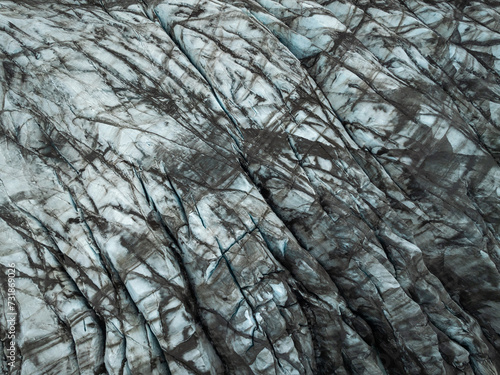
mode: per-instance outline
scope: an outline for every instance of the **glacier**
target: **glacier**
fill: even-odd
[[[2,373],[9,374],[228,374],[492,375],[500,373],[500,6],[497,1],[377,0],[0,0],[0,229]]]

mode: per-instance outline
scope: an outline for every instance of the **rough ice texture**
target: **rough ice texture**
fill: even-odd
[[[84,1],[0,0],[0,239],[2,371],[11,374],[367,374],[499,374],[500,368],[500,7],[496,1],[386,0],[206,0]],[[16,264],[16,360],[13,368],[7,359],[7,266]]]

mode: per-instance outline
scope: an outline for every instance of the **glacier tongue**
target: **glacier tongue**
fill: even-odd
[[[500,8],[493,2],[396,1],[304,0],[87,0],[0,0],[0,106],[0,231],[3,373],[21,374],[498,374],[500,370]]]

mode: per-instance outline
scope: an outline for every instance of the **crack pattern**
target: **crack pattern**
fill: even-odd
[[[0,304],[2,371],[11,374],[244,374],[437,374],[497,375],[500,371],[500,66],[499,58],[500,10],[495,1],[347,0],[58,0],[0,0],[0,228],[0,281],[7,286],[7,265],[15,262],[18,317],[15,368],[7,365],[7,304]]]

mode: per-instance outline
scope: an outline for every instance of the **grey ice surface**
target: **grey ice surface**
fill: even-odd
[[[500,3],[495,0],[124,0],[0,0],[0,343],[2,373],[20,375],[112,374],[141,375],[235,374],[492,375],[500,373]],[[15,268],[15,293],[9,289],[9,271]],[[14,358],[8,358],[14,342]]]

